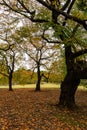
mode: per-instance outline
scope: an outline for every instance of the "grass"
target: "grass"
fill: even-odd
[[[60,84],[48,83],[42,83],[41,85],[41,89],[56,89],[60,88]],[[15,89],[24,88],[28,88],[35,89],[36,85],[34,84],[28,84],[26,85],[13,85],[13,89],[14,89],[17,88]],[[81,85],[80,84],[79,89],[86,90],[87,90],[87,88]],[[8,88],[8,85],[5,86],[1,85],[0,88]]]
[[[59,88],[61,86],[58,84],[46,83],[42,83],[41,86],[42,90],[44,88],[49,88],[47,89],[52,88]],[[31,88],[35,89],[36,85],[34,84],[29,84],[25,85],[13,85],[13,89],[16,88],[30,88],[33,89]],[[0,88],[8,88],[8,85],[5,86],[1,85]]]

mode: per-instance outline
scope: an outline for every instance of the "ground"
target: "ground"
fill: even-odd
[[[87,91],[78,90],[76,94],[76,104],[78,105],[78,109],[77,109],[74,111],[70,111],[66,109],[59,109],[56,105],[58,101],[60,90],[61,89],[44,89],[40,92],[35,92],[34,90],[27,88],[28,89],[22,88],[18,89],[14,89],[14,91],[10,92],[9,92],[7,88],[3,88],[5,89],[0,89],[0,130],[86,130],[87,128]]]

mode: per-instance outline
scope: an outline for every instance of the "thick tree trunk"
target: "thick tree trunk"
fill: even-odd
[[[70,72],[69,74],[68,72],[64,80],[61,85],[61,92],[59,100],[59,104],[58,105],[63,107],[74,108],[76,106],[75,101],[75,93],[80,82],[80,78],[79,80],[74,73],[75,72]]]
[[[66,60],[67,74],[65,77],[65,78],[61,85],[61,91],[59,100],[59,104],[58,105],[63,107],[74,108],[76,106],[75,101],[75,93],[80,82],[80,78],[78,78],[77,74],[76,76],[76,71],[73,69],[76,67],[74,63],[73,54],[71,48],[71,46],[66,46],[65,49],[65,56]]]
[[[9,91],[13,91],[12,86],[12,74],[9,74]]]

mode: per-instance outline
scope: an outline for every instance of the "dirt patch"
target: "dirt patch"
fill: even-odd
[[[15,89],[14,91],[10,92],[9,93],[8,89],[0,89],[0,130],[86,130],[87,128],[87,91],[77,91],[76,96],[76,102],[79,108],[75,111],[61,110],[54,105],[58,102],[58,100],[60,91],[58,89],[52,90],[43,90],[40,92],[34,92],[33,90],[29,89]]]

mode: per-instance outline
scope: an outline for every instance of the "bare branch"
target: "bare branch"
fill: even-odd
[[[46,37],[42,36],[43,39],[49,43],[57,43],[61,44],[61,42],[60,41],[52,40],[48,40]]]

